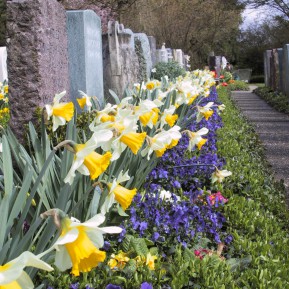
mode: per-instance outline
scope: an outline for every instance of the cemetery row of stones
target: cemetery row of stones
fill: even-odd
[[[109,21],[107,33],[103,33],[100,17],[93,10],[74,10],[66,11],[62,5],[56,0],[38,0],[32,1],[7,1],[7,46],[0,49],[0,81],[9,78],[9,90],[11,113],[11,126],[17,135],[21,135],[23,128],[23,123],[28,123],[33,118],[36,108],[50,102],[55,94],[67,90],[66,99],[70,98],[75,102],[79,95],[79,89],[91,96],[96,96],[102,106],[109,95],[108,90],[112,90],[121,97],[126,87],[136,82],[145,81],[150,78],[151,70],[156,63],[160,62],[177,61],[181,67],[187,69],[189,57],[180,49],[174,49],[166,48],[164,44],[161,49],[156,49],[156,39],[143,33],[136,33],[115,21]]]
[[[279,48],[270,50],[266,50],[264,53],[264,67],[265,85],[276,91],[282,92],[285,95],[289,97],[289,44],[284,44],[283,48]]]

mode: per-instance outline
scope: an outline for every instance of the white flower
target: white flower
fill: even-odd
[[[212,174],[212,183],[218,182],[221,183],[225,177],[231,176],[232,174],[233,173],[227,170],[218,170],[216,167],[216,171]]]
[[[26,272],[23,271],[26,266],[30,266],[44,270],[48,271],[52,271],[53,269],[52,267],[30,252],[25,251],[18,257],[14,259],[2,266],[0,266],[0,288],[15,289],[33,289],[34,287],[32,281]]]
[[[99,225],[105,221],[105,217],[101,214],[98,214],[84,223],[64,217],[61,221],[61,234],[54,246],[56,250],[55,265],[62,271],[66,270],[72,267],[72,274],[78,277],[80,272],[89,272],[92,268],[96,267],[99,263],[104,261],[106,255],[104,251],[100,251],[99,248],[102,248],[104,244],[103,234],[107,233],[112,234],[117,234],[122,232],[122,228],[113,226],[100,228]]]
[[[77,101],[79,105],[83,110],[86,105],[88,111],[91,111],[92,106],[91,97],[86,94],[82,91],[79,90],[79,91],[82,96],[82,98],[78,98]]]
[[[190,151],[197,145],[199,149],[203,146],[202,145],[208,140],[202,138],[202,135],[206,135],[209,131],[208,129],[204,127],[196,132],[187,131],[189,136],[189,143],[188,150]]]

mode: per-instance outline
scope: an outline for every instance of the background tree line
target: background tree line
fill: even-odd
[[[213,51],[216,55],[223,55],[238,68],[253,68],[253,74],[263,74],[263,52],[267,49],[280,47],[289,42],[289,0],[283,0],[159,0],[58,0],[68,9],[84,9],[89,5],[94,5],[110,9],[124,25],[136,32],[143,32],[149,35],[155,36],[158,42],[158,48],[165,42],[167,47],[182,49],[191,56],[191,62],[192,68],[200,68],[207,64],[208,54]],[[265,5],[277,13],[268,18],[262,23],[255,23],[240,31],[241,15],[245,7],[257,8]],[[5,45],[6,0],[0,0],[0,47]]]

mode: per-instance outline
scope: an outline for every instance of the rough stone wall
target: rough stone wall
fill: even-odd
[[[11,114],[11,126],[15,133],[20,137],[23,133],[23,125],[32,120],[36,108],[52,101],[54,94],[65,90],[69,91],[67,51],[66,20],[65,9],[55,0],[13,0],[7,2],[7,31],[9,40],[7,45],[8,61],[9,94],[10,98]]]

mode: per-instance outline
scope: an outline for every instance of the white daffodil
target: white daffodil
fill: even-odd
[[[198,114],[197,112],[197,117],[196,121],[199,123],[204,116],[207,121],[210,117],[211,117],[214,112],[212,109],[212,106],[215,104],[212,102],[207,103],[204,107],[198,106],[197,105]]]
[[[82,96],[82,98],[77,98],[77,101],[82,110],[86,105],[87,111],[91,111],[92,106],[91,97],[84,93],[83,91],[79,91]]]
[[[0,143],[0,151],[2,154],[3,150],[3,145],[4,144]]]
[[[190,151],[195,147],[193,146],[197,146],[199,150],[200,150],[203,145],[207,142],[207,139],[203,139],[202,136],[207,134],[209,131],[208,129],[204,127],[196,132],[186,131],[188,133],[189,139],[189,143],[188,150]]]
[[[120,183],[124,182],[130,179],[130,176],[128,175],[128,171],[123,174],[122,170],[117,178],[113,180],[113,182],[108,184],[109,190],[108,196],[107,197],[101,209],[101,213],[105,214],[113,204],[117,202],[122,208],[124,212],[130,205],[133,199],[133,198],[137,192],[136,188],[130,190],[120,185]]]
[[[45,105],[46,110],[47,114],[47,119],[49,120],[51,116],[53,119],[53,131],[56,131],[57,128],[62,125],[71,120],[74,114],[74,106],[72,102],[66,103],[58,103],[61,99],[66,93],[66,91],[61,92],[63,93],[57,94],[56,94],[53,101],[53,105]]]
[[[218,182],[221,183],[225,177],[231,176],[232,174],[233,173],[227,170],[218,170],[216,167],[216,171],[212,174],[212,183]]]
[[[55,264],[62,272],[72,267],[71,273],[75,276],[79,276],[81,272],[89,272],[101,262],[105,261],[106,254],[104,251],[98,250],[104,246],[103,234],[109,233],[110,234],[116,234],[121,233],[122,228],[113,226],[109,227],[99,227],[105,220],[105,216],[101,214],[96,215],[87,221],[83,223],[74,218],[70,218],[59,210],[53,209],[41,215],[43,217],[52,216],[57,219],[56,225],[60,227],[61,232],[60,236],[53,247],[56,249]]]
[[[170,191],[162,190],[160,192],[159,198],[166,201],[173,202],[174,202],[174,199],[172,197],[172,193]],[[176,200],[179,201],[180,201],[180,197],[178,196],[176,196]]]
[[[156,124],[159,118],[159,107],[163,105],[163,103],[158,99],[153,100],[145,99],[146,100],[141,101],[138,107],[136,107],[135,111],[135,115],[138,116],[141,123],[144,127],[148,126],[149,128],[153,128]]]
[[[167,149],[171,148],[176,145],[181,137],[180,128],[179,126],[175,126],[170,129],[166,131],[164,130],[152,137],[148,137],[147,140],[148,144],[146,148],[141,151],[141,155],[143,156],[147,155],[147,159],[149,160],[152,153],[155,152],[155,153],[157,157],[161,157]]]
[[[221,111],[225,110],[225,108],[226,108],[224,104],[222,104],[218,106],[218,110]]]
[[[0,266],[0,289],[33,289],[34,286],[32,281],[26,272],[24,272],[24,267],[29,266],[37,268],[48,271],[52,271],[53,269],[52,267],[30,252],[25,251],[18,257],[10,261],[4,265]]]
[[[165,109],[161,117],[160,126],[160,128],[163,128],[164,125],[167,124],[171,127],[174,126],[174,125],[178,118],[178,115],[174,113],[176,109],[177,108],[173,105],[172,105],[167,109]]]
[[[106,152],[103,156],[95,152],[95,149],[101,146],[108,141],[113,137],[113,133],[109,130],[101,130],[94,133],[90,139],[84,144],[77,144],[73,143],[72,147],[75,153],[75,156],[71,167],[64,181],[66,183],[72,184],[73,180],[75,176],[75,170],[79,171],[82,175],[90,175],[92,180],[98,177],[102,173],[106,170],[110,162],[112,156],[110,152]]]

